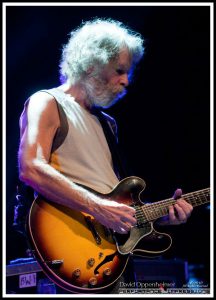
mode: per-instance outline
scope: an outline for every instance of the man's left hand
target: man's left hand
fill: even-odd
[[[176,225],[184,223],[186,223],[188,218],[189,218],[193,209],[192,205],[191,205],[182,198],[181,199],[182,191],[181,189],[177,189],[174,194],[173,198],[176,199],[177,199],[175,204],[169,207],[169,224],[172,225]]]
[[[160,225],[177,225],[181,224],[186,223],[191,214],[193,207],[187,202],[182,198],[181,199],[182,194],[182,190],[181,189],[177,189],[174,194],[173,198],[176,199],[176,203],[173,205],[169,206],[169,212],[168,216],[163,217],[158,220],[157,224]]]

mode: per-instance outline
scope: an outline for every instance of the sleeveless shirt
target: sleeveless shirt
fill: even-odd
[[[73,182],[87,186],[101,193],[108,193],[118,184],[119,180],[114,172],[113,163],[109,147],[101,125],[97,117],[86,110],[68,95],[58,88],[40,91],[42,92],[46,92],[52,95],[63,110],[66,116],[68,125],[68,131],[66,137],[59,147],[52,152],[49,164]],[[114,119],[107,115],[108,119],[114,121]]]

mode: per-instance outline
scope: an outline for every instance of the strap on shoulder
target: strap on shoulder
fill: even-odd
[[[60,126],[57,130],[54,138],[51,151],[52,153],[60,147],[64,141],[68,133],[69,127],[66,115],[60,103],[57,102],[59,101],[56,101],[59,115],[60,121]]]
[[[118,145],[118,141],[116,133],[117,133],[117,126],[115,120],[110,116],[103,112],[99,109],[95,107],[92,111],[98,118],[100,122],[104,132],[112,157],[114,170],[116,174],[116,176],[120,179],[127,177],[127,171],[123,162],[122,158],[122,154]]]

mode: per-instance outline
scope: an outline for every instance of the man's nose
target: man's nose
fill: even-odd
[[[121,79],[121,85],[124,85],[122,86],[127,87],[129,84],[128,74],[126,73],[127,74],[122,74]]]

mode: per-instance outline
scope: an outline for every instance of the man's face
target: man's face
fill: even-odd
[[[91,78],[89,84],[89,89],[87,91],[88,97],[90,98],[90,102],[94,105],[102,107],[110,107],[126,94],[126,88],[129,84],[129,80],[128,78],[131,67],[131,59],[129,54],[126,49],[121,51],[117,60],[113,60],[96,76]],[[91,83],[91,89],[90,87]]]

